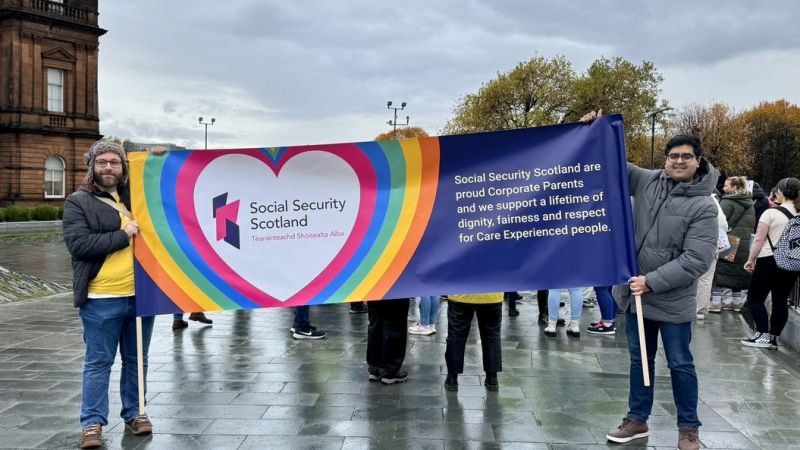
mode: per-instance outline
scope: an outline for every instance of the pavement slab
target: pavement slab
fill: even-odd
[[[649,422],[652,432],[649,437],[623,446],[606,444],[605,432],[618,424],[627,409],[629,360],[622,322],[616,335],[568,337],[561,330],[556,338],[545,337],[538,323],[535,303],[520,302],[521,316],[503,319],[503,367],[499,393],[485,390],[479,339],[474,331],[467,344],[465,367],[457,392],[445,391],[446,302],[440,310],[436,335],[409,337],[405,367],[409,372],[409,382],[388,386],[368,381],[365,361],[367,316],[348,314],[348,305],[326,305],[311,308],[312,323],[330,334],[321,341],[295,341],[288,332],[293,312],[291,308],[209,313],[213,327],[191,322],[187,329],[172,331],[172,316],[157,317],[150,352],[147,400],[155,430],[151,437],[130,436],[117,416],[104,429],[106,448],[143,449],[447,449],[673,449],[677,441],[676,419],[668,368],[661,350],[657,356],[654,378],[655,402]],[[69,294],[59,296],[0,304],[0,346],[0,448],[76,448],[79,441],[79,414],[83,357],[82,328]],[[797,420],[800,414],[800,356],[786,349],[764,350],[741,347],[739,340],[746,330],[738,315],[727,311],[695,324],[693,347],[700,382],[699,409],[702,448],[731,449],[769,449],[800,448]],[[110,398],[112,415],[119,411],[119,360],[113,366]],[[584,308],[583,326],[588,326],[597,312]],[[413,307],[408,324],[416,320]]]

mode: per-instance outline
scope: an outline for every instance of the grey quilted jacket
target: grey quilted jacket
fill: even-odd
[[[643,169],[629,163],[628,172],[631,195],[633,199],[633,216],[639,273],[645,276],[650,291],[642,296],[643,318],[670,323],[683,323],[692,321],[696,314],[696,300],[697,280],[709,267],[715,255],[718,236],[717,217],[717,208],[710,196],[715,186],[719,174],[707,161],[703,160],[692,182],[677,182],[671,179],[664,170]],[[626,310],[633,298],[628,286],[618,286],[615,290],[615,298],[621,309]]]

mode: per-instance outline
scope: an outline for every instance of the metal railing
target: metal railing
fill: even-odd
[[[88,21],[89,17],[88,11],[78,8],[67,6],[60,2],[45,0],[32,0],[31,7],[34,9],[80,21]]]
[[[794,285],[794,286],[791,292],[788,300],[789,306],[797,310],[800,310],[800,281]]]

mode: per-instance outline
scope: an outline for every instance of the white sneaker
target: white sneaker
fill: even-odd
[[[553,320],[548,320],[547,326],[545,327],[544,331],[545,335],[551,337],[555,337],[557,333],[556,331],[557,329],[557,321]]]
[[[419,335],[424,335],[429,334],[427,331],[427,326],[424,326],[419,323],[417,323],[407,329],[410,334]]]
[[[570,320],[570,322],[568,323],[566,331],[568,336],[575,337],[580,337],[580,322],[577,320]]]
[[[430,324],[432,325],[427,326],[427,333],[428,335],[437,333],[436,332],[436,329],[434,324]]]
[[[697,312],[696,315],[696,319],[699,320],[704,320],[705,318],[705,314],[702,312]]]

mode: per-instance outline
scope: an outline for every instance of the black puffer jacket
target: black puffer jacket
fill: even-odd
[[[769,200],[768,200],[764,191],[760,185],[756,181],[753,184],[753,190],[752,194],[754,203],[755,215],[755,222],[753,232],[754,234],[756,231],[758,222],[761,216],[766,210],[770,208]]]
[[[113,199],[111,195],[98,189],[92,184],[84,183],[77,191],[69,195],[65,201],[63,221],[64,240],[72,257],[74,306],[79,308],[87,299],[89,282],[97,276],[107,255],[129,246],[128,236],[121,228],[119,212],[112,207],[98,200],[95,196],[104,196]],[[123,203],[130,209],[130,199],[128,191],[124,186],[119,186],[118,193]]]

